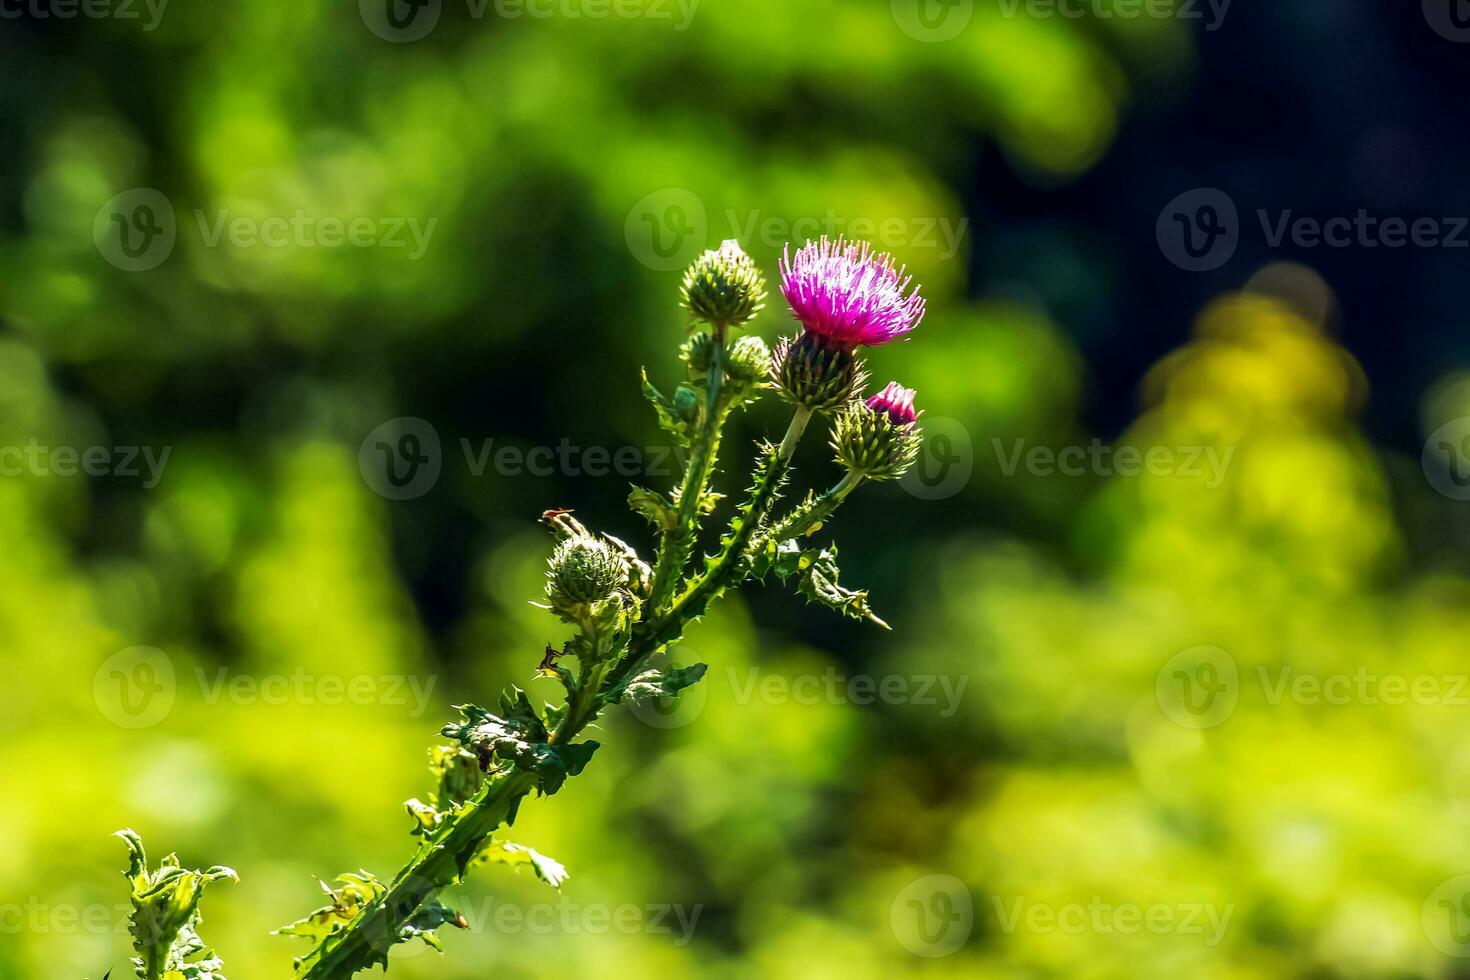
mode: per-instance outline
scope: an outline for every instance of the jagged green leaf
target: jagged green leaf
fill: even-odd
[[[526,846],[498,840],[489,840],[477,855],[475,861],[483,863],[498,863],[508,865],[518,869],[522,866],[530,866],[538,878],[558,890],[569,876],[564,866],[559,862]]]
[[[825,606],[846,617],[871,622],[885,629],[891,628],[873,612],[869,603],[867,590],[852,590],[839,585],[840,571],[836,561],[837,549],[835,545],[818,549],[804,549],[794,540],[788,540],[773,547],[764,559],[766,570],[774,571],[783,581],[795,580],[796,590],[811,602]]]
[[[631,489],[628,500],[631,509],[645,517],[656,530],[667,532],[677,526],[678,520],[677,509],[669,499],[656,491],[635,485]]]
[[[688,447],[693,434],[693,429],[681,416],[681,408],[686,414],[688,410],[687,405],[682,406],[663,394],[649,381],[645,370],[642,376],[642,390],[645,397],[654,408],[660,427],[673,436],[681,447]]]
[[[662,670],[658,668],[647,669],[634,676],[622,687],[609,693],[608,700],[615,703],[622,702],[635,703],[676,696],[684,689],[698,682],[707,672],[707,664],[698,663],[685,667],[679,667]]]
[[[386,894],[387,888],[369,871],[343,873],[338,879],[339,887],[334,889],[324,882],[317,881],[328,898],[328,903],[299,920],[276,930],[271,934],[306,938],[318,943],[342,930],[367,905]]]
[[[388,894],[388,888],[370,872],[361,870],[342,874],[338,879],[339,887],[334,889],[324,882],[318,882],[328,899],[327,904],[297,921],[274,931],[275,935],[292,936],[311,940],[316,946],[316,953],[322,952],[328,940],[342,932],[369,905]],[[417,938],[439,951],[443,948],[435,929],[446,922],[464,928],[466,923],[460,914],[435,900],[424,903],[402,926],[393,943],[402,943]]]
[[[579,774],[600,744],[593,741],[571,744],[548,744],[549,732],[522,690],[514,687],[501,698],[502,717],[474,705],[465,705],[458,707],[465,719],[463,723],[452,723],[445,726],[441,734],[457,740],[480,759],[483,767],[498,759],[509,762],[538,776],[538,788],[543,795],[551,795],[559,789],[567,777]]]

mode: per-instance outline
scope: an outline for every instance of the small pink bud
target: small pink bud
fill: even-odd
[[[907,426],[916,421],[920,413],[914,407],[915,390],[902,387],[895,381],[889,383],[887,387],[866,400],[866,406],[876,413],[886,416],[889,422],[896,426]]]

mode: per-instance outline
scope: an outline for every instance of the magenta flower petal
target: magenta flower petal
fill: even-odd
[[[889,383],[887,387],[866,400],[866,406],[876,413],[886,416],[890,423],[896,426],[907,426],[916,421],[920,413],[914,407],[915,390],[902,387],[896,381]]]
[[[819,335],[832,344],[849,349],[859,346],[877,346],[900,338],[918,325],[926,307],[917,286],[909,290],[911,280],[888,253],[875,253],[867,243],[849,243],[840,236],[835,242],[824,236],[817,242],[809,242],[792,256],[788,245],[780,262],[782,292],[794,314],[808,332]]]

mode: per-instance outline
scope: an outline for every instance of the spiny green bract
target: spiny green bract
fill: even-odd
[[[884,415],[874,411],[860,402],[853,402],[834,419],[831,442],[839,463],[851,472],[872,480],[888,480],[900,478],[915,462],[922,443],[922,432],[916,422],[896,426]]]
[[[796,337],[783,339],[778,343],[771,366],[771,379],[781,396],[788,402],[815,412],[830,412],[850,402],[867,381],[867,376],[853,350],[824,344],[819,336],[803,333]]]
[[[549,562],[547,595],[554,606],[578,603],[591,603],[607,599],[626,582],[628,574],[627,563],[602,541],[590,537],[565,540],[557,545]]]

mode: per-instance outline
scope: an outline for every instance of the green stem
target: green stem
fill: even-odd
[[[699,505],[704,496],[717,459],[721,432],[729,406],[721,405],[720,396],[723,385],[724,352],[727,328],[717,323],[711,331],[711,362],[707,373],[708,397],[701,430],[691,446],[691,456],[680,491],[676,526],[663,534],[654,570],[651,593],[647,608],[657,610],[671,598],[689,561],[699,530]]]
[[[448,818],[432,840],[425,843],[413,860],[400,871],[386,895],[359,914],[331,947],[321,954],[302,976],[302,980],[347,980],[355,974],[383,962],[408,919],[441,889],[457,882],[463,869],[495,829],[509,820],[517,804],[536,784],[536,775],[516,769],[492,776],[466,808]]]
[[[777,452],[778,457],[784,461],[789,461],[812,415],[812,409],[799,405],[795,410],[787,431]]]

